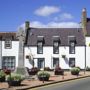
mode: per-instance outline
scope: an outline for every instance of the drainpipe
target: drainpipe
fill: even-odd
[[[86,44],[85,46],[85,62],[84,73],[85,75],[86,69]]]

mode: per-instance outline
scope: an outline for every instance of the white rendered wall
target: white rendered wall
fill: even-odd
[[[19,41],[12,41],[12,48],[10,49],[5,49],[5,44],[4,46],[5,42],[6,41],[2,41],[2,57],[5,56],[15,56],[16,62],[16,68],[18,65],[18,57],[19,45]]]
[[[86,66],[89,66],[90,68],[90,44],[89,46],[90,42],[90,37],[86,37]]]
[[[35,46],[31,47],[25,47],[25,67],[27,67],[31,68],[32,66],[29,61],[30,60],[26,59],[26,55],[29,55],[31,53],[32,54],[34,58],[35,65],[37,68],[37,58],[45,58],[45,67],[48,67],[53,68],[52,63],[52,61],[54,57],[59,58],[59,66],[61,66],[61,68],[66,69],[70,69],[69,64],[69,58],[72,58],[70,57],[75,58],[76,67],[77,66],[78,66],[82,68],[83,70],[85,66],[85,46],[80,46],[82,47],[78,46],[74,49],[77,49],[75,50],[75,54],[69,54],[69,47],[68,46],[66,47],[63,46],[59,47],[59,54],[53,54],[53,47],[47,46],[48,47],[43,47],[43,54],[37,54],[37,47],[33,47]],[[62,58],[62,54],[65,54],[66,55],[66,59],[64,61],[64,58]]]

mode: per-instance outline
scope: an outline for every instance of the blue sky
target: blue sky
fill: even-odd
[[[4,32],[5,31],[17,31],[17,29],[19,26],[23,26],[25,21],[30,21],[31,28],[32,27],[77,27],[77,26],[81,19],[81,13],[83,8],[86,8],[87,10],[87,16],[90,16],[90,0],[0,0],[0,31]]]

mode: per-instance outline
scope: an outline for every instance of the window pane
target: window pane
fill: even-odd
[[[69,58],[69,66],[71,67],[75,67],[75,58]]]
[[[12,44],[11,40],[5,40],[5,47],[6,49],[11,48],[11,42]]]
[[[43,44],[42,46],[43,42],[38,42],[37,51],[38,54],[42,54],[43,52]]]
[[[59,43],[58,42],[54,42],[53,48],[53,52],[54,54],[58,54],[59,52]]]
[[[2,62],[2,68],[7,68],[13,70],[11,69],[15,69],[15,56],[6,56],[8,57],[4,56]]]
[[[70,42],[70,49],[69,47],[70,54],[75,54],[75,42]]]

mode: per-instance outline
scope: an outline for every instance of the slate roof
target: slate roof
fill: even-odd
[[[16,38],[16,33],[14,32],[0,32],[0,40],[4,40],[8,39],[13,40],[19,40],[17,39]]]
[[[87,18],[87,25],[86,23],[87,27],[86,25],[87,32],[87,36],[90,36],[90,18]]]
[[[29,46],[36,46],[37,44],[37,37],[40,36],[44,36],[44,42],[45,40],[44,46],[52,46],[53,44],[53,36],[59,36],[60,38],[60,46],[66,45],[65,46],[69,45],[68,36],[75,36],[76,38],[76,44],[77,46],[81,46],[85,45],[85,38],[83,32],[84,31],[80,28],[31,28],[31,29],[27,31],[26,44],[24,45]]]

